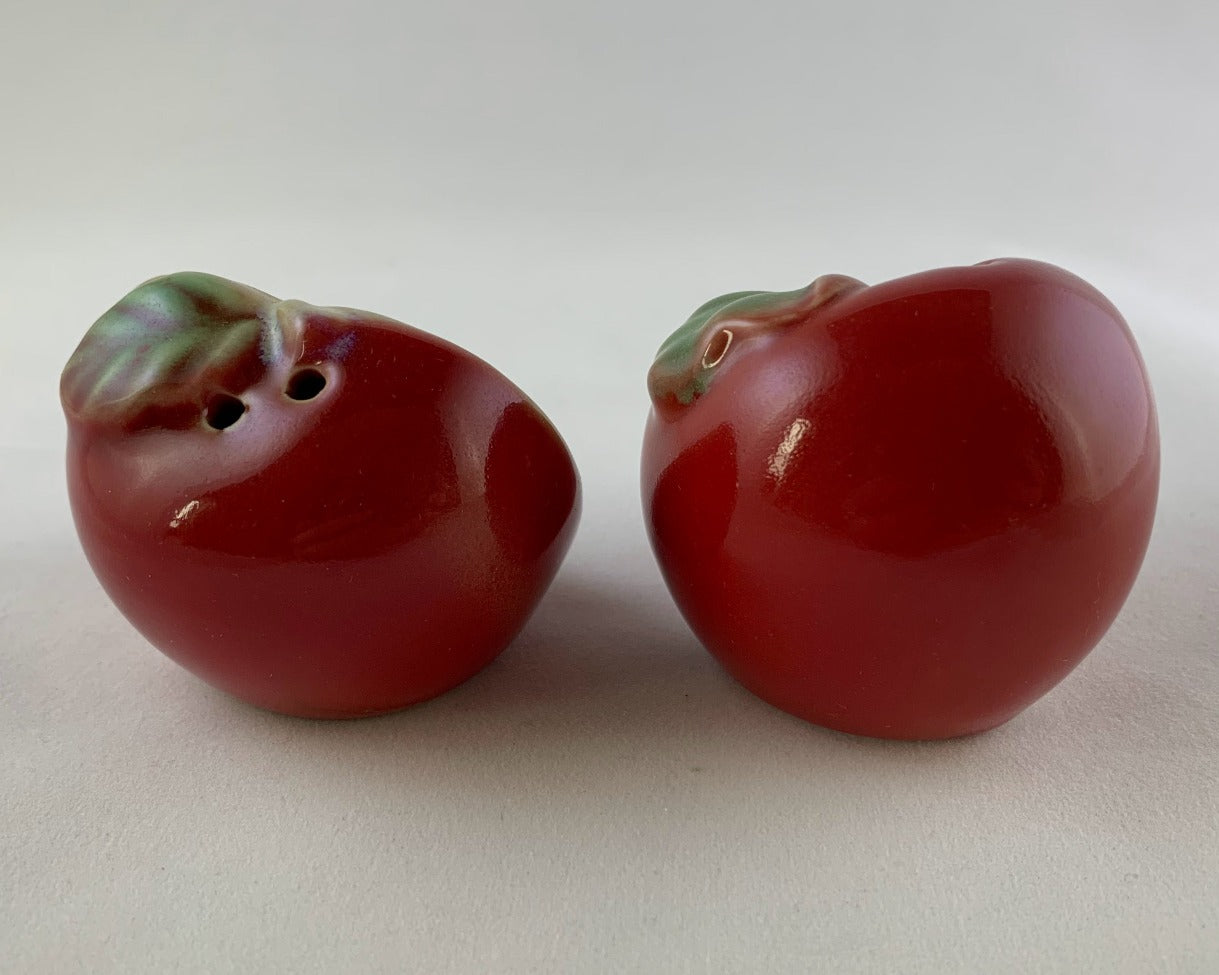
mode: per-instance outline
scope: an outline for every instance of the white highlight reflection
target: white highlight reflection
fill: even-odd
[[[804,418],[798,418],[791,423],[786,431],[782,440],[769,460],[768,465],[769,473],[778,481],[782,479],[793,454],[812,426],[812,422]]]
[[[200,501],[196,499],[189,502],[180,508],[175,514],[170,523],[170,528],[176,528],[200,507]]]

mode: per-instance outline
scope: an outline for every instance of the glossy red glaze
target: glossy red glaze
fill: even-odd
[[[212,429],[195,410],[186,422],[122,425],[69,416],[68,480],[73,511],[83,547],[99,579],[120,609],[153,644],[206,681],[260,707],[301,716],[350,717],[390,711],[435,696],[475,674],[512,641],[554,575],[575,531],[579,505],[578,479],[569,453],[549,421],[514,385],[481,360],[440,339],[380,317],[299,306],[295,309],[296,355],[231,390],[248,408],[240,420],[223,430]],[[313,398],[295,401],[286,392],[301,365],[316,367],[327,382]],[[205,403],[212,390],[191,394]]]
[[[989,729],[1011,718],[1050,689],[1078,664],[1110,626],[1135,580],[1152,528],[1158,486],[1159,440],[1151,391],[1137,346],[1119,312],[1091,286],[1061,269],[1033,261],[1003,260],[921,273],[872,287],[858,286],[801,314],[720,323],[701,341],[722,343],[718,330],[740,330],[702,394],[687,405],[657,394],[644,439],[642,487],[647,527],[667,583],[692,629],[732,675],[766,701],[814,723],[856,734],[903,739],[945,738]]]

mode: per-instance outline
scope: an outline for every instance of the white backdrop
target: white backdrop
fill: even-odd
[[[1219,670],[1215,650],[1219,530],[1213,421],[1219,414],[1218,168],[1219,18],[1212,3],[994,4],[638,2],[293,3],[26,3],[0,2],[0,956],[7,971],[833,972],[1212,972],[1219,969]],[[980,738],[925,746],[872,742],[821,731],[766,707],[728,680],[689,634],[664,590],[644,538],[636,485],[647,367],[658,343],[705,298],[739,288],[792,288],[832,270],[870,281],[1007,254],[1054,261],[1090,280],[1122,308],[1139,338],[1157,391],[1165,446],[1161,510],[1146,567],[1123,615],[1097,651],[1063,685],[1012,724]],[[211,270],[283,296],[370,308],[446,336],[488,359],[529,392],[563,431],[581,468],[587,504],[572,555],[526,631],[495,665],[449,696],[394,717],[347,724],[307,723],[256,712],[206,687],[150,649],[109,605],[79,554],[64,502],[57,372],[92,319],[142,279],[177,269]]]

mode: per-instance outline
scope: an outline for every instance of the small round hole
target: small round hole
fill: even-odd
[[[235,424],[245,412],[246,406],[239,398],[226,394],[218,394],[209,400],[204,413],[205,420],[210,427],[217,430],[223,430]]]
[[[293,374],[289,380],[286,391],[287,396],[294,400],[301,401],[309,400],[316,397],[326,385],[326,378],[321,372],[313,368],[304,368]]]

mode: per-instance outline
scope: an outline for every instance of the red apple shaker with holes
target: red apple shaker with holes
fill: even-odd
[[[123,299],[91,328],[65,368],[60,391],[69,426],[68,483],[74,519],[88,559],[114,603],[150,642],[205,681],[261,707],[300,716],[350,717],[390,711],[443,693],[484,667],[514,638],[553,577],[576,529],[581,491],[570,454],[551,423],[519,389],[486,363],[446,341],[372,313],[286,301],[208,274],[182,273],[150,280]]]

